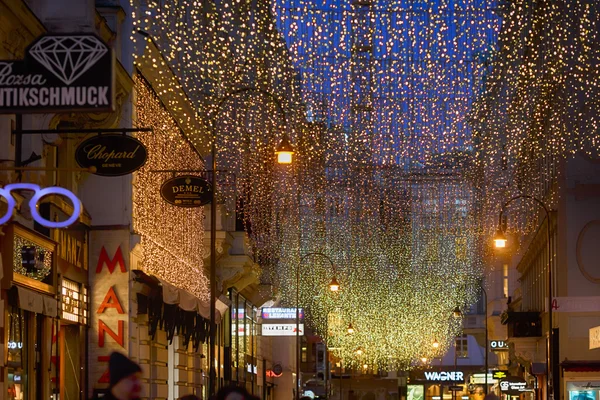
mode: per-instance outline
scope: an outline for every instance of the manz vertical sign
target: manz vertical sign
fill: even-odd
[[[38,38],[27,48],[24,60],[0,60],[0,113],[31,113],[104,111],[109,112],[113,110],[115,91],[115,59],[113,51],[96,35],[80,33],[61,35],[45,35]]]
[[[90,232],[90,283],[92,287],[91,300],[91,331],[89,337],[90,359],[89,372],[90,390],[102,388],[109,383],[108,360],[111,352],[116,351],[128,354],[129,286],[129,273],[126,261],[129,253],[128,244],[128,232],[124,230],[109,230],[107,231]]]

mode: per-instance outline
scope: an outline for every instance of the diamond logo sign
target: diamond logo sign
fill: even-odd
[[[93,66],[108,50],[105,44],[94,36],[48,36],[43,37],[30,48],[29,54],[67,85],[70,85],[79,77]]]
[[[113,111],[115,76],[115,60],[113,51],[97,35],[77,33],[64,35],[43,35],[28,47],[24,60],[0,60],[0,113],[27,113]]]

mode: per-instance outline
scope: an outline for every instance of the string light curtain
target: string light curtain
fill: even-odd
[[[211,125],[217,129],[218,164],[235,176],[235,188],[222,194],[243,207],[246,224],[257,258],[265,268],[263,281],[274,284],[282,301],[294,306],[297,290],[313,329],[330,338],[345,365],[366,363],[386,369],[409,368],[421,357],[431,358],[447,349],[461,326],[450,317],[454,307],[473,303],[477,292],[474,283],[480,278],[481,230],[476,192],[464,173],[472,167],[473,136],[468,124],[473,98],[479,94],[497,35],[499,16],[494,12],[495,1],[293,1],[215,3],[180,0],[146,1],[132,0],[136,28],[146,33],[162,51],[164,57],[144,61],[171,69],[198,111],[187,118],[201,120],[205,128],[190,138],[197,148],[208,148]],[[285,170],[274,165],[273,150],[280,137],[283,119],[268,97],[251,92],[228,99],[215,117],[215,105],[231,90],[251,86],[276,94],[286,110],[287,130],[297,149],[297,162]],[[327,285],[333,274],[327,261],[317,256],[300,263],[302,255],[314,251],[328,255],[338,266],[335,272],[343,289],[336,295],[328,292]],[[134,32],[139,62],[150,39]],[[167,94],[180,88],[166,82],[159,90]],[[357,334],[347,336],[345,329],[351,321]],[[301,287],[295,287],[295,272],[300,271]],[[441,344],[436,353],[431,345],[436,338]],[[356,346],[363,350],[357,359]]]
[[[210,299],[208,278],[203,269],[204,247],[204,215],[203,208],[183,208],[170,205],[161,198],[160,189],[163,182],[173,177],[175,173],[155,173],[151,170],[204,170],[204,163],[167,110],[143,78],[135,75],[136,105],[137,125],[154,128],[154,132],[141,134],[137,137],[148,149],[148,159],[144,166],[136,173],[133,189],[133,218],[134,230],[140,235],[143,254],[141,265],[143,270],[188,291],[207,303]]]
[[[506,200],[516,195],[525,194],[542,199],[551,208],[556,209],[560,187],[558,183],[564,159],[578,155],[596,160],[600,155],[600,134],[598,116],[600,93],[600,79],[597,72],[600,62],[599,44],[600,6],[597,2],[588,0],[545,2],[534,1],[508,2],[503,5],[504,21],[499,40],[501,46],[492,64],[492,70],[484,91],[475,105],[472,122],[477,136],[475,180],[481,191],[484,214],[490,217],[485,225],[490,236],[496,228],[499,208]],[[511,232],[528,233],[539,226],[539,218],[545,217],[543,210],[524,200],[512,204],[507,227]]]
[[[474,98],[481,93],[501,23],[494,1],[330,1],[282,0],[273,2],[278,26],[285,36],[302,83],[302,97],[307,109],[306,118],[319,133],[316,145],[318,161],[301,165],[297,195],[298,213],[288,215],[283,226],[299,226],[299,235],[282,242],[278,275],[283,298],[293,305],[296,291],[300,292],[300,304],[307,308],[311,324],[319,333],[326,334],[344,365],[374,364],[383,369],[411,368],[423,357],[430,359],[445,352],[461,326],[449,317],[454,307],[473,303],[477,296],[476,283],[483,275],[480,212],[476,192],[466,173],[472,167],[473,141],[469,120]],[[335,272],[342,288],[338,294],[327,293],[327,284],[332,272],[327,261],[317,256],[300,264],[301,255],[311,252],[325,253],[339,265]],[[300,288],[295,286],[295,272],[300,267]],[[350,336],[344,331],[351,322],[356,332]],[[443,344],[437,350],[431,345],[436,339]],[[338,321],[333,329],[329,321]]]

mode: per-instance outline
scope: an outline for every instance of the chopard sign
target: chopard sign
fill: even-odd
[[[106,135],[94,136],[84,141],[77,147],[75,155],[76,161],[83,168],[96,167],[94,174],[104,176],[118,176],[132,173],[140,168],[145,164],[147,157],[147,151],[143,144],[138,140],[132,137],[121,134],[104,134]]]
[[[43,35],[28,47],[24,60],[0,60],[0,113],[44,113],[54,111],[112,111],[115,81],[114,64],[114,53],[98,36],[87,34],[70,34],[66,35]]]

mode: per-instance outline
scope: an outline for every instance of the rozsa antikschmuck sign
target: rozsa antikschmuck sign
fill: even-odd
[[[62,111],[76,112],[81,111],[113,111],[115,88],[115,60],[113,51],[97,35],[74,33],[62,35],[45,35],[38,38],[27,48],[24,60],[0,60],[0,113],[44,113]]]

